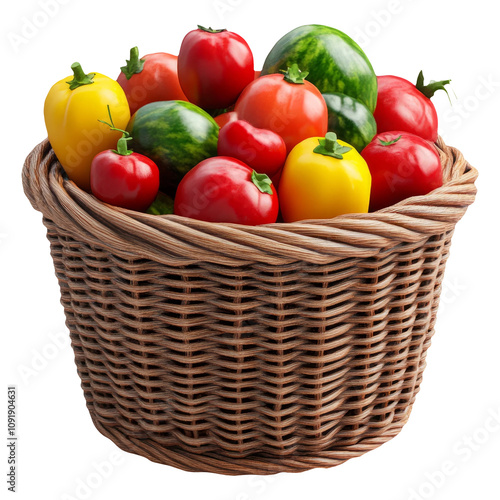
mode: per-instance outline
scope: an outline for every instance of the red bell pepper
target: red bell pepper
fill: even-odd
[[[249,123],[243,120],[236,120],[228,123],[222,127],[219,133],[218,148],[218,155],[232,157],[241,160],[259,173],[264,173],[271,177],[281,170],[286,160],[287,153],[285,143],[281,136],[274,132],[269,130],[256,128]]]

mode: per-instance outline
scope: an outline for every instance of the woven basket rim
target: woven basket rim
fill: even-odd
[[[431,235],[451,231],[475,199],[476,189],[474,183],[479,172],[468,163],[458,149],[449,146],[439,137],[436,146],[443,168],[443,186],[426,195],[412,197],[378,211],[364,214],[344,214],[331,219],[314,219],[288,223],[280,222],[258,226],[200,221],[177,215],[153,215],[116,207],[102,202],[63,177],[63,170],[46,138],[26,158],[23,170],[23,186],[26,195],[35,209],[67,231],[79,233],[92,243],[99,243],[126,257],[134,254],[149,258],[154,257],[178,266],[201,260],[234,266],[257,261],[278,264],[300,260],[320,264],[342,257],[369,257],[400,243],[416,242]],[[162,256],[154,247],[168,253]]]

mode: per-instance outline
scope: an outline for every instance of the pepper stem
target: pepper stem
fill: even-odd
[[[258,173],[253,169],[251,176],[251,180],[255,186],[259,189],[260,192],[265,193],[272,195],[273,193],[271,186],[272,182],[270,178],[265,174]]]
[[[343,155],[349,151],[354,148],[347,146],[342,146],[337,140],[337,135],[333,132],[328,132],[325,137],[318,140],[319,145],[313,149],[313,152],[319,154],[332,157],[338,159],[343,159]]]
[[[74,77],[72,80],[65,82],[69,84],[69,89],[73,90],[81,86],[90,84],[94,83],[93,80],[95,73],[85,74],[79,62],[75,62],[70,66],[74,73]]]
[[[331,152],[333,152],[336,141],[336,137],[334,137],[330,134],[332,133],[327,133],[325,137],[324,147],[326,151]]]
[[[130,133],[124,130],[115,127],[112,118],[109,105],[107,105],[108,115],[111,123],[109,123],[103,120],[97,120],[100,122],[105,124],[109,126],[111,130],[122,132],[122,136],[117,142],[117,149],[111,151],[122,156],[127,156],[133,153],[133,151],[128,149],[127,141],[132,140]]]

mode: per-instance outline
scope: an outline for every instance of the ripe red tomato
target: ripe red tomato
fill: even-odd
[[[432,82],[425,86],[423,82],[423,75],[421,72],[416,85],[400,77],[389,75],[377,77],[378,87],[378,94],[376,108],[374,112],[378,133],[397,130],[412,133],[432,142],[436,142],[438,135],[438,118],[436,110],[430,99],[438,89],[446,90],[444,86],[451,81]]]
[[[177,189],[174,202],[174,213],[178,215],[211,222],[226,222],[250,225],[258,225],[276,222],[279,209],[278,197],[276,191],[269,178],[264,174],[258,174],[250,167],[237,159],[226,157],[212,157],[201,162],[187,173],[181,181]]]
[[[308,137],[324,137],[327,131],[328,121],[328,110],[324,99],[316,87],[302,77],[295,63],[285,75],[281,74],[272,74],[259,77],[247,86],[236,102],[235,109],[239,119],[247,121],[255,127],[274,131],[284,139],[288,153],[297,144]]]
[[[178,57],[178,71],[180,84],[189,101],[206,110],[210,110],[228,107],[234,103],[242,91],[255,77],[253,55],[246,41],[240,36],[235,33],[225,30],[214,30],[198,26],[198,29],[188,33],[183,40]]]
[[[137,47],[131,48],[130,57],[126,66],[122,67],[122,71],[117,79],[118,82],[126,94],[130,109],[130,114],[133,115],[140,107],[152,102],[172,100],[188,100],[181,88],[177,73],[177,56],[166,53],[155,53],[146,55],[139,60]]]
[[[434,146],[428,141],[418,136],[402,131],[393,131],[379,134],[364,148],[361,154],[367,163],[372,177],[370,204],[369,211],[375,211],[394,204],[408,197],[426,194],[442,185],[442,168],[439,156]]]
[[[159,169],[154,162],[145,156],[138,153],[133,153],[126,155],[119,154],[112,150],[106,150],[96,155],[91,163],[90,180],[92,193],[100,200],[113,205],[138,211],[145,211],[154,201],[159,189]]]
[[[276,174],[283,166],[285,162],[287,154],[285,142],[278,134],[269,130],[259,129],[244,120],[237,120],[228,123],[222,127],[219,133],[218,144],[218,155],[232,157],[242,161],[259,173],[265,173],[270,177]]]

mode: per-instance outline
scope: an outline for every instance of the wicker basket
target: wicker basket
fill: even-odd
[[[397,435],[407,420],[420,385],[435,321],[443,275],[454,227],[474,200],[476,172],[456,149],[447,147],[440,138],[437,144],[444,169],[444,186],[425,196],[414,197],[375,213],[340,216],[334,219],[253,227],[202,222],[175,216],[154,216],[112,207],[96,200],[63,177],[63,171],[46,139],[27,158],[23,172],[23,187],[34,208],[43,214],[77,366],[89,412],[97,429],[122,449],[180,469],[236,475],[302,471],[316,467],[330,467],[367,452]]]

